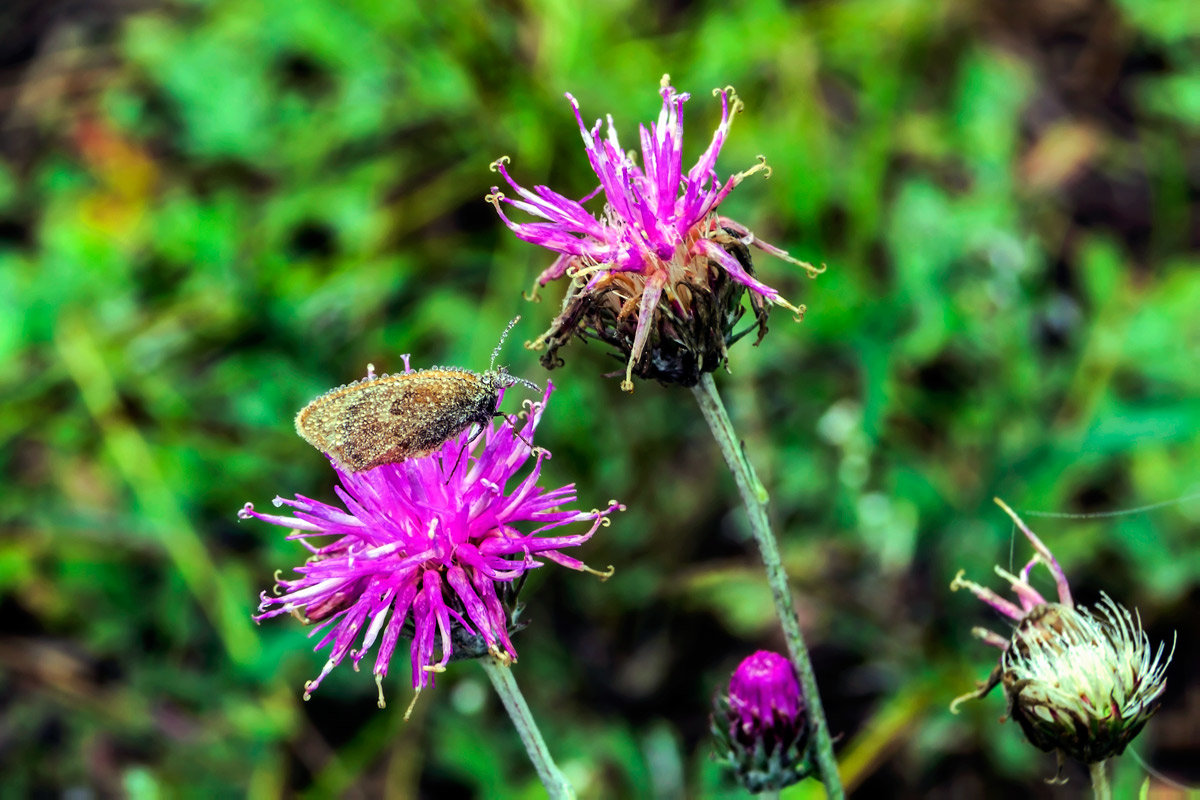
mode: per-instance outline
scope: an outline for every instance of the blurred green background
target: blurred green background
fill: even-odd
[[[315,0],[13,0],[0,7],[0,721],[0,793],[5,796],[538,797],[542,790],[477,665],[454,664],[406,724],[407,667],[395,668],[380,712],[370,675],[340,667],[307,704],[300,691],[325,660],[292,619],[251,624],[258,592],[302,557],[277,528],[235,519],[241,505],[295,492],[332,500],[331,470],[292,430],[293,413],[321,390],[400,363],[483,366],[506,320],[525,315],[502,357],[516,375],[545,380],[535,356],[518,346],[549,324],[562,290],[551,286],[538,306],[520,298],[550,255],[511,237],[482,198],[495,179],[487,164],[507,153],[518,180],[581,196],[594,186],[563,91],[577,95],[588,121],[611,112],[627,145],[658,110],[661,74],[695,97],[687,106],[687,163],[706,146],[720,111],[709,90],[732,83],[747,104],[717,165],[724,176],[767,155],[775,176],[746,181],[722,210],[796,255],[830,267],[816,282],[763,255],[759,275],[810,310],[803,324],[777,312],[762,346],[737,345],[719,385],[767,487],[848,782],[864,797],[1084,797],[1086,774],[1071,764],[1066,786],[1047,786],[1055,760],[1026,746],[997,693],[951,717],[946,705],[989,673],[997,653],[969,637],[971,626],[1003,624],[949,581],[957,570],[997,587],[992,565],[1022,564],[1029,550],[990,498],[1000,494],[1017,509],[1089,514],[1190,497],[1153,511],[1087,519],[1029,518],[1089,605],[1102,589],[1139,612],[1154,642],[1180,635],[1163,709],[1131,749],[1175,780],[1200,782],[1200,497],[1200,5],[1174,0],[1050,0],[671,3],[650,10],[631,2],[429,3]],[[688,391],[643,382],[630,397],[602,375],[620,367],[595,347],[571,345],[538,441],[554,451],[547,483],[577,482],[585,508],[619,497],[630,509],[575,554],[618,571],[608,583],[549,567],[530,580],[517,675],[562,765],[584,797],[739,797],[708,756],[707,715],[712,693],[754,648],[783,648],[733,485]],[[1130,796],[1146,773],[1129,755],[1117,767],[1117,796]]]

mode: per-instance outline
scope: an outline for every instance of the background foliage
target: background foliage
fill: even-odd
[[[234,518],[242,503],[295,492],[332,498],[328,466],[292,432],[291,416],[315,394],[412,353],[416,364],[482,365],[507,319],[524,314],[513,341],[532,338],[555,313],[558,287],[533,306],[520,297],[548,256],[511,237],[482,198],[494,179],[487,163],[509,153],[517,178],[580,196],[594,187],[563,92],[575,93],[588,120],[612,112],[626,140],[657,111],[660,74],[688,92],[689,159],[706,144],[720,108],[708,90],[733,83],[746,103],[718,167],[726,175],[767,154],[775,176],[746,182],[723,208],[763,236],[830,270],[815,282],[764,256],[757,266],[766,281],[810,306],[802,325],[779,313],[761,347],[738,346],[720,385],[768,489],[848,781],[869,797],[1082,797],[1087,778],[1073,766],[1066,787],[1046,786],[1055,764],[1023,743],[998,694],[951,717],[946,704],[988,673],[996,653],[970,639],[971,626],[996,622],[975,600],[946,588],[959,568],[982,582],[1027,552],[991,499],[1000,494],[1017,508],[1074,513],[1110,511],[1192,496],[1158,510],[1089,519],[1029,518],[1089,604],[1102,588],[1139,611],[1154,641],[1180,636],[1163,710],[1133,748],[1172,777],[1196,782],[1199,738],[1200,408],[1200,14],[1178,0],[871,0],[640,5],[629,2],[412,3],[363,0],[15,1],[0,8],[0,523],[0,771],[6,796],[84,788],[100,794],[539,797],[541,790],[479,668],[456,664],[403,724],[408,676],[396,669],[380,712],[370,677],[343,667],[305,704],[300,689],[324,661],[294,622],[250,623],[258,592],[301,557],[274,529]],[[580,553],[594,566],[617,565],[609,583],[549,568],[530,581],[517,675],[570,777],[586,796],[737,796],[708,758],[707,704],[736,662],[758,647],[782,648],[732,484],[687,391],[646,384],[624,397],[598,349],[572,345],[543,429],[552,485],[576,480],[587,506],[618,497],[630,508]],[[534,356],[511,343],[503,354],[514,373],[544,380]],[[1117,769],[1118,796],[1134,791],[1145,772],[1128,756]]]

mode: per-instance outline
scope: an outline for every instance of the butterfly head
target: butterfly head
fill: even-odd
[[[519,315],[510,321],[501,335],[500,339],[492,353],[488,369],[482,376],[482,380],[487,386],[498,389],[510,387],[519,384],[538,392],[542,391],[541,387],[530,381],[510,374],[505,366],[496,367],[495,364],[501,349],[508,335],[516,323],[521,319]]]

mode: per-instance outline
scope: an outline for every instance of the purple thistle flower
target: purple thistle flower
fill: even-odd
[[[717,743],[717,757],[733,769],[740,783],[750,792],[757,793],[767,789],[779,789],[797,782],[813,770],[807,753],[808,741],[804,698],[793,666],[785,656],[769,651],[758,651],[742,661],[731,676],[727,693],[716,698],[712,726]]]
[[[748,245],[804,267],[811,276],[822,271],[755,237],[744,225],[716,213],[719,205],[742,180],[759,171],[770,174],[763,157],[755,167],[720,180],[714,165],[736,115],[744,107],[730,86],[713,92],[722,98],[722,118],[707,149],[685,174],[682,163],[683,105],[691,95],[675,91],[664,74],[659,90],[664,102],[656,124],[639,126],[643,167],[621,147],[610,115],[605,136],[601,136],[599,119],[590,130],[584,122],[577,100],[568,93],[598,187],[577,202],[540,184],[531,191],[515,183],[507,169],[507,156],[492,164],[520,199],[510,199],[494,186],[487,198],[515,236],[558,253],[558,257],[537,279],[538,286],[566,276],[572,280],[562,314],[533,347],[550,347],[542,362],[548,367],[556,365],[555,351],[574,335],[594,337],[615,346],[628,358],[622,388],[632,392],[632,374],[693,386],[700,376],[725,362],[725,347],[736,339],[730,329],[741,315],[740,296],[749,289],[761,337],[765,332],[765,304],[782,305],[801,317],[805,307],[793,304],[754,276]],[[545,222],[515,222],[503,211],[502,201]],[[583,205],[603,192],[605,204],[598,219]],[[642,360],[649,343],[651,358]]]
[[[573,483],[550,491],[537,485],[548,450],[529,447],[553,389],[549,384],[541,402],[525,401],[529,413],[505,418],[500,425],[489,422],[480,437],[468,445],[471,430],[464,431],[432,454],[359,472],[342,471],[331,459],[341,485],[334,488],[344,508],[297,495],[294,500],[276,497],[273,504],[291,506],[292,516],[261,514],[249,502],[238,514],[291,529],[288,538],[300,541],[311,553],[294,579],[279,579],[276,597],[263,592],[257,621],[290,612],[305,622],[319,623],[310,635],[323,634],[314,649],[332,648],[320,674],[305,686],[305,699],[348,654],[356,667],[372,646],[378,646],[373,670],[383,707],[382,682],[400,638],[411,638],[412,686],[419,693],[450,660],[488,655],[507,661],[517,657],[510,635],[517,612],[506,609],[515,599],[516,581],[546,561],[607,577],[560,551],[586,542],[620,505],[613,500],[605,510],[570,510],[577,497]],[[591,523],[583,533],[549,535],[550,531],[575,522]],[[527,474],[518,477],[531,455],[537,456]],[[312,541],[335,536],[324,545]]]

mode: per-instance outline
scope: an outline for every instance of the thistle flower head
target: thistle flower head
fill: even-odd
[[[1162,643],[1155,652],[1137,617],[1105,595],[1093,609],[1060,607],[1054,610],[1052,626],[1019,627],[1010,645],[1001,656],[1002,684],[1009,703],[1009,714],[1019,723],[1030,742],[1044,751],[1056,750],[1083,763],[1093,763],[1121,754],[1157,709],[1166,684],[1165,671],[1173,652],[1165,657]]]
[[[526,190],[510,177],[505,156],[492,164],[518,197],[509,199],[495,185],[487,198],[515,236],[559,254],[537,280],[538,286],[566,276],[570,282],[560,315],[532,347],[546,349],[541,362],[549,368],[558,364],[557,350],[574,336],[597,339],[614,347],[627,362],[622,388],[632,392],[632,375],[690,386],[725,362],[727,346],[756,326],[764,335],[767,304],[781,305],[802,317],[803,306],[794,305],[754,276],[748,244],[803,267],[813,276],[821,271],[756,238],[746,227],[717,213],[718,206],[741,181],[760,170],[769,175],[765,161],[721,181],[714,165],[742,103],[730,87],[713,92],[721,98],[722,116],[709,146],[685,173],[682,160],[683,106],[691,95],[676,92],[665,74],[659,88],[664,103],[656,123],[639,127],[643,165],[621,148],[611,115],[603,137],[599,120],[589,129],[573,96],[566,94],[575,114],[589,162],[599,181],[598,187],[577,202],[542,185]],[[748,289],[756,322],[736,336],[731,329],[742,315],[741,296]],[[515,222],[505,213],[502,202],[545,222]],[[598,217],[583,205],[602,193],[605,205]]]
[[[781,788],[797,782],[812,772],[812,766],[808,757],[808,741],[804,699],[792,664],[784,656],[768,651],[758,651],[742,661],[731,677],[727,692],[716,697],[711,725],[717,744],[716,757],[732,769],[741,785],[752,793]]]
[[[1063,570],[1046,547],[1006,504],[997,499],[1033,546],[1036,553],[1017,576],[997,567],[996,572],[1008,581],[1017,599],[1013,603],[958,573],[950,588],[965,588],[1012,621],[1015,630],[1007,637],[982,628],[972,629],[976,637],[1002,650],[998,665],[978,690],[955,699],[950,710],[965,700],[983,697],[999,684],[1003,686],[1011,717],[1019,723],[1029,741],[1039,748],[1091,764],[1120,754],[1155,712],[1166,684],[1165,672],[1175,649],[1165,656],[1162,643],[1155,651],[1141,625],[1140,618],[1102,593],[1102,602],[1090,609],[1075,605]],[[1058,602],[1049,602],[1029,584],[1030,571],[1041,562],[1056,579]]]
[[[526,402],[526,413],[486,424],[481,436],[470,442],[471,430],[464,431],[429,455],[358,472],[345,471],[331,459],[341,485],[334,489],[342,505],[332,505],[298,495],[293,499],[275,498],[275,506],[290,506],[291,516],[262,514],[248,502],[238,517],[254,518],[292,530],[287,538],[299,541],[311,554],[293,578],[279,579],[275,596],[264,592],[256,621],[288,613],[316,626],[311,635],[321,634],[315,649],[330,648],[328,659],[317,677],[305,685],[306,699],[348,654],[356,667],[372,647],[377,647],[373,671],[379,687],[401,638],[411,639],[412,685],[419,693],[450,660],[487,655],[513,661],[517,655],[509,634],[517,628],[515,592],[526,572],[549,561],[579,571],[593,571],[562,550],[585,543],[619,506],[614,500],[605,510],[574,510],[575,484],[547,490],[538,484],[548,451],[530,446],[553,389],[549,384],[540,403]],[[586,523],[588,528],[569,534],[556,530],[572,523]]]

